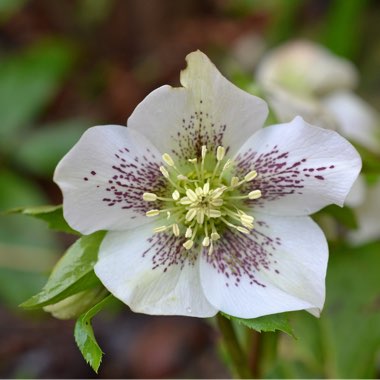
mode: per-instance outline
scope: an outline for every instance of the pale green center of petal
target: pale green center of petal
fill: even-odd
[[[255,179],[257,175],[256,171],[250,171],[242,179],[232,175],[231,170],[234,166],[231,160],[225,158],[225,148],[221,146],[217,148],[216,153],[209,152],[206,146],[202,146],[200,157],[196,158],[188,158],[186,162],[177,162],[166,152],[162,157],[166,166],[161,166],[160,170],[168,183],[168,195],[164,197],[149,192],[142,194],[145,202],[161,201],[164,207],[160,209],[152,209],[147,212],[146,216],[160,218],[160,226],[153,230],[157,233],[170,231],[176,236],[188,239],[182,245],[187,249],[191,249],[197,240],[205,247],[209,247],[209,254],[212,255],[214,242],[221,238],[223,231],[228,228],[247,235],[254,227],[254,217],[244,212],[247,208],[244,202],[249,199],[253,200],[261,197],[261,191],[257,189],[250,191],[247,195],[241,192],[242,185]]]

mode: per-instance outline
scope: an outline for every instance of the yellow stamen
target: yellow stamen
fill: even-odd
[[[179,227],[178,224],[177,225],[176,223],[172,225],[173,234],[178,237],[180,233]]]
[[[248,195],[248,198],[252,200],[260,198],[262,195],[261,191],[259,190],[255,190],[251,191]]]
[[[150,210],[146,212],[146,216],[151,217],[153,217],[159,215],[160,211],[161,210],[154,209],[152,210]]]
[[[216,155],[217,161],[222,161],[225,155],[225,148],[221,146],[218,146]]]
[[[148,202],[155,201],[156,201],[158,197],[157,196],[156,194],[147,192],[145,193],[143,193],[143,200]]]
[[[177,201],[180,197],[180,192],[179,194],[178,190],[175,190],[172,194],[172,196],[173,200]]]
[[[168,166],[173,167],[175,166],[174,160],[172,158],[168,153],[166,153],[162,155],[162,158],[163,160]]]
[[[251,181],[257,177],[257,172],[255,171],[251,171],[247,174],[246,174],[244,178],[245,182],[247,182]]]
[[[194,243],[193,240],[187,240],[184,244],[183,242],[183,246],[186,250],[190,250],[193,246]]]

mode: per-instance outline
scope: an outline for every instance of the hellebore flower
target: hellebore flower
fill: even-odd
[[[368,149],[376,152],[380,152],[380,127],[379,118],[375,110],[352,92],[357,85],[359,76],[353,64],[349,61],[333,54],[327,49],[317,44],[302,40],[295,40],[280,46],[267,53],[258,65],[256,72],[256,79],[261,86],[271,107],[279,121],[288,122],[298,115],[302,116],[305,120],[316,125],[338,131],[345,137],[362,145]]]
[[[56,167],[54,179],[63,192],[64,216],[73,228],[85,234],[100,230],[108,230],[100,248],[95,272],[107,289],[138,313],[211,317],[219,311],[243,318],[252,318],[267,314],[304,309],[318,316],[323,306],[325,294],[324,284],[328,255],[326,239],[320,229],[308,215],[331,203],[342,204],[360,170],[361,160],[354,148],[335,132],[311,126],[298,117],[285,126],[275,125],[261,129],[268,112],[264,101],[239,89],[225,79],[203,53],[198,51],[187,55],[188,66],[181,74],[181,88],[162,86],[147,96],[137,107],[127,122],[127,127],[112,125],[91,127]]]

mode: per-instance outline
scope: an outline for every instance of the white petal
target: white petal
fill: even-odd
[[[333,130],[337,130],[338,124],[333,114],[325,107],[323,105],[318,98],[294,92],[292,92],[277,85],[268,85],[265,90],[265,97],[279,122],[289,122],[297,116],[300,116],[310,123],[314,125]]]
[[[328,50],[322,46],[308,41],[299,40],[290,42],[272,50],[264,57],[259,66],[257,72],[257,79],[265,88],[267,84],[277,84],[296,93],[311,94],[318,95],[336,89],[352,88],[356,86],[358,79],[358,74],[352,63],[340,57],[334,55]]]
[[[257,189],[261,190],[263,196],[258,200],[248,202],[253,205],[268,213],[276,215],[306,215],[312,213],[329,204],[333,203],[342,206],[347,195],[361,168],[361,160],[359,155],[349,142],[333,131],[311,126],[298,116],[290,123],[274,125],[257,132],[246,143],[239,152],[236,158],[238,174],[242,176],[252,170],[256,170],[259,176],[253,181],[248,183],[243,190],[247,192]]]
[[[349,239],[352,243],[357,244],[361,244],[366,243],[373,240],[380,239],[380,225],[379,221],[380,209],[380,182],[379,179],[376,183],[370,186],[368,184],[367,188],[365,200],[360,206],[355,209],[355,211],[358,221],[359,226],[358,230],[351,231],[349,235]]]
[[[164,186],[163,177],[158,169],[160,162],[160,155],[145,137],[125,127],[114,125],[107,125],[94,127],[87,130],[78,142],[59,163],[54,174],[54,180],[62,190],[64,215],[71,227],[85,234],[91,233],[98,230],[120,230],[128,228],[132,228],[151,221],[144,215],[148,207],[153,208],[151,203],[144,202],[141,195],[145,192],[153,192]]]
[[[195,51],[187,56],[188,67],[181,74],[181,83],[184,88],[173,88],[169,86],[164,86],[152,92],[139,104],[129,119],[127,124],[130,128],[137,130],[151,140],[161,152],[171,153],[185,159],[192,158],[199,153],[202,145],[207,145],[208,149],[213,149],[220,145],[224,146],[230,153],[235,152],[252,133],[262,127],[267,115],[267,107],[264,101],[241,90],[225,79],[207,57],[199,51]]]
[[[222,237],[211,256],[203,254],[201,264],[201,281],[204,292],[210,303],[216,308],[231,315],[243,318],[254,318],[264,315],[302,309],[309,310],[313,315],[318,315],[323,306],[325,297],[325,279],[328,256],[328,249],[326,239],[318,226],[308,217],[282,217],[272,216],[256,213],[256,227],[250,235],[241,234],[225,231]]]
[[[333,114],[337,121],[339,126],[339,132],[346,137],[361,144],[374,152],[380,152],[380,116],[372,107],[353,93],[340,91],[332,94],[324,98],[323,101],[324,106]]]
[[[99,260],[95,266],[95,272],[105,286],[111,293],[129,306],[133,311],[158,315],[184,315],[198,317],[211,317],[217,313],[216,309],[211,306],[204,296],[200,285],[199,274],[199,263],[197,251],[186,251],[182,246],[184,240],[176,237],[172,234],[156,234],[152,236],[153,225],[145,225],[137,229],[124,232],[111,232],[107,234],[101,245],[99,253]],[[189,254],[196,255],[189,258]]]

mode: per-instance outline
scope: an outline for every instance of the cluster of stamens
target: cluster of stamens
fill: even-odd
[[[228,173],[234,163],[229,159],[225,160],[225,148],[221,146],[218,147],[215,155],[209,154],[206,146],[202,146],[201,157],[188,159],[191,168],[184,174],[178,167],[171,156],[165,152],[162,158],[167,167],[161,165],[160,170],[162,174],[170,184],[171,192],[165,197],[159,196],[154,193],[143,193],[143,200],[148,202],[159,201],[168,206],[162,209],[152,209],[145,214],[149,217],[161,217],[162,225],[153,230],[157,233],[171,231],[176,237],[185,236],[186,240],[182,245],[188,250],[192,248],[196,240],[201,240],[203,247],[209,247],[209,255],[213,253],[214,242],[219,239],[221,230],[227,227],[244,234],[248,234],[254,227],[254,217],[244,212],[244,200],[251,199],[257,199],[261,197],[261,191],[257,189],[243,195],[238,191],[242,185],[255,179],[257,175],[256,171],[250,171],[241,179]]]

